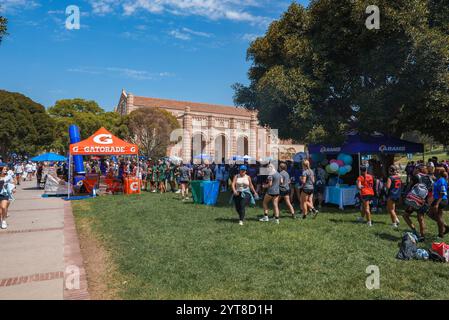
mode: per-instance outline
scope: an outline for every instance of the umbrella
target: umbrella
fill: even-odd
[[[197,155],[193,157],[195,159],[210,160],[213,158],[209,155],[205,154],[201,154]]]
[[[66,157],[53,153],[47,153],[40,155],[31,159],[31,161],[36,162],[49,162],[66,161],[67,159]]]

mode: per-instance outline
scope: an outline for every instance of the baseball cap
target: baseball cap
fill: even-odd
[[[239,168],[240,171],[247,171],[247,166],[243,165],[242,164]]]

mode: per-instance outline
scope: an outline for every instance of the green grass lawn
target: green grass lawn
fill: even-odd
[[[364,224],[355,223],[355,210],[342,211],[330,208],[326,209],[314,220],[290,219],[285,213],[280,225],[257,222],[262,209],[254,208],[248,210],[248,220],[244,226],[237,225],[236,214],[227,203],[228,197],[223,196],[218,207],[209,207],[181,202],[177,194],[162,195],[145,193],[139,196],[113,196],[101,197],[72,203],[77,222],[90,220],[92,229],[110,253],[117,270],[120,274],[119,295],[125,299],[449,299],[449,265],[423,261],[400,261],[395,259],[401,236],[405,230],[403,222],[400,232],[392,230],[388,215],[374,215],[374,227],[369,228]],[[377,265],[380,269],[380,289],[371,291],[366,288],[366,268],[370,265]],[[429,235],[434,235],[436,231],[433,221],[428,221]]]

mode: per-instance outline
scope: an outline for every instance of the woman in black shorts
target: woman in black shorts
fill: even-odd
[[[273,207],[275,219],[274,221],[279,225],[279,206],[280,186],[282,183],[282,177],[279,172],[277,172],[273,165],[270,164],[268,168],[269,175],[267,179],[268,182],[263,187],[267,189],[267,191],[264,197],[263,203],[264,213],[264,217],[259,220],[262,222],[269,222],[268,213],[269,209],[268,208],[269,203],[271,202],[273,203]]]
[[[387,208],[391,218],[393,228],[398,228],[400,222],[396,213],[396,205],[399,201],[401,197],[402,189],[402,182],[397,166],[393,165],[389,167],[389,175],[386,186],[387,190]]]
[[[310,163],[308,160],[304,160],[302,165],[303,171],[301,177],[301,193],[300,197],[301,207],[303,215],[304,220],[307,216],[309,211],[312,212],[314,218],[317,216],[318,212],[314,207],[313,201],[313,197],[315,181],[315,176],[313,171],[310,167]]]
[[[287,170],[287,166],[285,163],[281,163],[280,166],[280,175],[281,175],[283,179],[282,183],[280,187],[280,199],[283,199],[292,217],[295,218],[295,212],[290,199],[290,184],[291,184],[289,172],[288,174]]]

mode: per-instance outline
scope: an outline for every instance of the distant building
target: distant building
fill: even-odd
[[[257,160],[268,158],[286,160],[290,159],[295,153],[304,151],[304,146],[295,144],[290,141],[283,141],[278,139],[274,131],[259,125],[256,112],[252,112],[245,109],[227,106],[152,98],[136,96],[123,90],[118,104],[115,111],[124,116],[139,108],[159,108],[169,111],[177,118],[182,129],[177,136],[182,136],[182,141],[167,151],[169,155],[181,157],[185,161],[191,161],[193,157],[202,154],[212,157],[216,163],[220,163],[224,160],[227,161],[235,156],[249,156]]]

